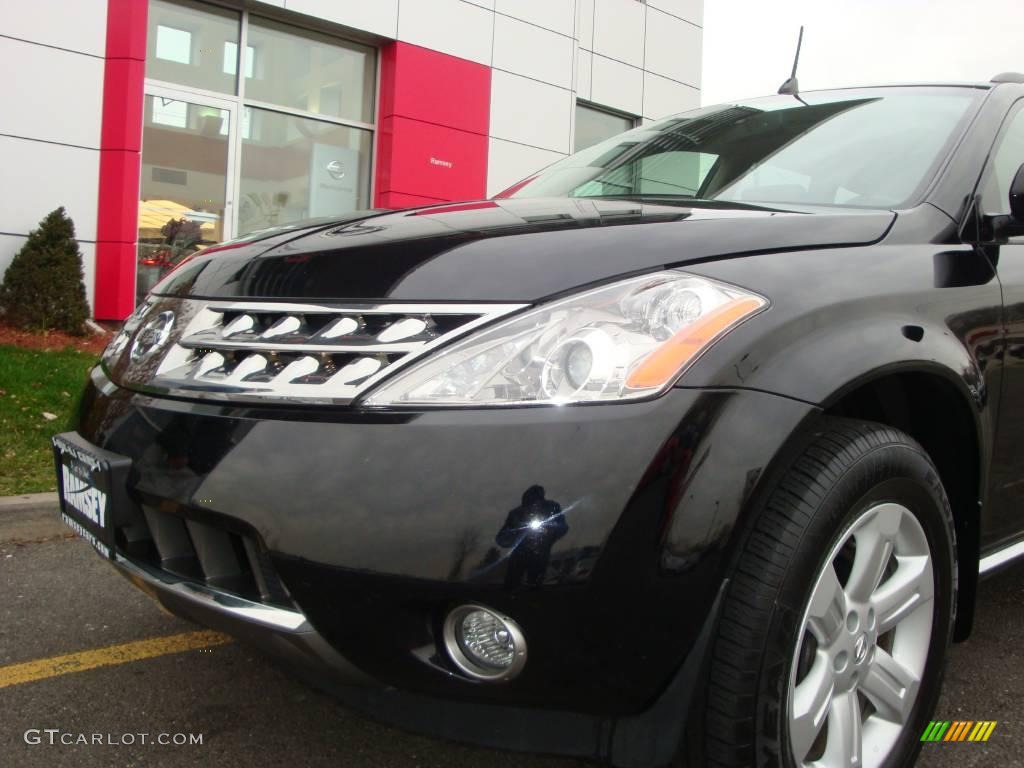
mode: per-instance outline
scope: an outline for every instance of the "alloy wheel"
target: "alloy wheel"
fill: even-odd
[[[932,641],[934,582],[932,557],[925,532],[916,516],[904,505],[883,502],[867,509],[845,530],[819,572],[803,616],[789,677],[788,714],[790,742],[794,764],[811,768],[870,768],[883,765],[912,716]]]

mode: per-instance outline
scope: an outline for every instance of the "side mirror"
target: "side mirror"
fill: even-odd
[[[986,215],[981,217],[979,238],[982,243],[995,243],[1006,242],[1007,238],[1024,236],[1024,163],[1018,169],[1010,185],[1009,195],[1010,215]]]
[[[1013,225],[1024,226],[1024,164],[1022,164],[1016,173],[1010,186],[1009,197],[1010,211]]]

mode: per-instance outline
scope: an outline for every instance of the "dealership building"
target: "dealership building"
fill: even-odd
[[[0,41],[5,109],[0,110],[0,157],[6,182],[0,193],[0,273],[47,211],[63,205],[74,220],[82,251],[87,292],[97,319],[122,320],[159,276],[196,249],[271,226],[367,208],[397,208],[490,196],[565,155],[642,122],[695,107],[700,101],[702,0],[290,0],[203,2],[191,0],[34,0],[7,4]]]

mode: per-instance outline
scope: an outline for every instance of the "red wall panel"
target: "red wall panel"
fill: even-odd
[[[491,74],[490,67],[397,41],[382,49],[378,147],[375,206],[380,207],[405,207],[424,201],[451,201],[484,197],[486,189]]]
[[[99,214],[97,224],[97,242],[135,243],[137,239],[137,214],[139,203],[139,188],[141,155],[139,151],[104,148],[100,150],[99,174]]]
[[[95,316],[100,319],[121,320],[133,311],[135,300],[135,266],[141,154],[141,139],[148,0],[108,0],[106,49],[100,150],[94,309]]]
[[[396,115],[486,135],[489,127],[491,71],[487,66],[405,43],[392,43],[382,51],[382,69],[380,117],[385,118]]]
[[[129,59],[113,59],[106,62],[104,77],[104,104],[107,100],[107,93],[118,102],[118,109],[104,110],[101,129],[101,147],[107,149],[129,150],[137,152],[141,151],[144,94],[141,84],[144,80],[145,61]]]
[[[378,176],[378,193],[397,192],[445,201],[479,198],[485,196],[488,142],[487,136],[401,117],[393,116],[383,120],[379,127],[382,139],[378,146],[378,167],[384,169]]]

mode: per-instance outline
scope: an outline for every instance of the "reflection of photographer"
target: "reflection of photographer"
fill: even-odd
[[[161,233],[164,238],[164,243],[170,246],[167,259],[169,263],[161,266],[172,267],[196,250],[201,238],[201,224],[186,218],[176,219],[171,218],[161,229]]]
[[[137,279],[137,299],[139,300],[170,270],[201,247],[202,236],[201,223],[184,217],[180,218],[172,217],[163,224],[159,231],[161,239],[146,237],[139,240],[139,267]]]
[[[165,223],[160,231],[163,241],[157,246],[151,247],[149,255],[140,258],[139,262],[142,266],[159,268],[157,279],[161,276],[163,272],[170,269],[196,250],[201,238],[201,224],[184,218],[180,219],[172,219]]]
[[[546,499],[543,487],[534,485],[523,494],[521,505],[509,512],[505,524],[494,539],[500,547],[511,549],[505,583],[510,586],[521,585],[538,585],[542,583],[547,570],[553,544],[567,533],[568,526],[559,503]]]

